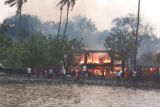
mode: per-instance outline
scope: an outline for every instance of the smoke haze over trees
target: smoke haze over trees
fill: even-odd
[[[87,18],[79,15],[74,17],[68,22],[68,26],[66,34],[69,38],[70,39],[76,38],[83,39],[84,44],[86,45],[86,49],[105,49],[104,44],[106,38],[110,35],[111,29],[107,29],[103,31],[98,31],[98,30],[93,20]],[[47,37],[51,37],[50,36],[54,37],[57,35],[58,23],[53,21],[44,22],[39,19],[38,17],[29,15],[22,15],[22,19],[23,23],[22,25],[23,33],[25,36],[25,38],[27,38],[34,34],[39,34],[43,35]],[[147,54],[146,56],[148,57],[149,55],[154,56],[159,53],[160,49],[160,40],[154,33],[154,31],[150,25],[146,26],[144,23],[140,24],[145,26],[145,32],[147,32],[142,34],[144,35],[140,35],[139,40],[141,41],[138,53],[138,56],[139,58],[145,54]],[[4,20],[3,23],[5,23],[8,25],[14,25],[10,28],[9,28],[4,32],[3,33],[8,36],[16,40],[19,38],[19,32],[20,24],[18,16],[14,16]],[[64,21],[62,21],[61,31],[60,35],[62,35],[65,25]],[[3,31],[2,27],[0,28],[1,32]],[[115,20],[117,19],[116,17]]]
[[[98,31],[96,26],[92,20],[87,18],[83,16],[75,16],[69,22],[66,34],[71,38],[76,38],[74,37],[83,38],[85,43],[86,43],[88,49],[94,49],[96,48],[105,49],[103,45],[104,43],[105,38],[109,35],[110,29],[107,29],[103,31]],[[22,15],[23,25],[24,26],[22,26],[24,30],[23,33],[28,36],[35,33],[42,33],[42,34],[47,36],[51,35],[53,36],[57,35],[57,33],[58,23],[57,23],[53,21],[45,22],[41,21],[38,17],[29,15]],[[150,41],[150,47],[154,47],[156,49],[151,50],[149,50],[153,52],[153,50],[157,52],[159,49],[158,50],[158,45],[159,37],[158,39],[154,33],[154,31],[153,28],[150,35],[147,34],[146,36],[144,35],[140,37],[142,40],[140,49],[139,53],[141,54],[147,51],[146,48],[147,45],[144,46],[144,44],[146,44],[147,41]],[[18,19],[19,20],[17,16],[13,16],[13,17],[5,19],[4,22],[11,25],[15,25],[15,27],[10,29],[6,32],[6,35],[8,35],[13,38],[17,38],[18,36],[19,23]],[[64,30],[64,27],[65,23],[62,23],[62,30]],[[93,47],[93,43],[94,45],[96,47]],[[149,31],[145,31],[148,32],[150,32]],[[143,46],[145,47],[144,49]],[[147,30],[147,28],[145,29]]]
[[[76,16],[69,21],[67,30],[66,34],[71,38],[77,38],[75,37],[82,38],[83,38],[85,43],[86,43],[87,47],[87,48],[92,49],[96,47],[97,49],[100,48],[104,48],[101,40],[104,40],[106,37],[108,33],[107,29],[106,31],[99,32],[96,27],[96,26],[92,20],[82,16]],[[51,35],[53,36],[57,35],[57,33],[58,23],[57,23],[53,21],[45,22],[41,21],[38,17],[29,15],[22,15],[23,25],[23,31],[24,35],[28,36],[33,34],[36,33],[42,33],[42,34],[47,36]],[[8,35],[13,38],[18,38],[18,32],[20,27],[19,24],[19,20],[17,16],[13,16],[13,17],[5,19],[4,22],[10,25],[15,25],[14,27],[8,30],[5,34]],[[64,27],[65,23],[62,23],[62,30],[64,30]],[[93,44],[98,43],[95,45]],[[94,45],[95,47],[92,46]]]

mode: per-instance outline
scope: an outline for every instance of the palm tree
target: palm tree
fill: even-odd
[[[134,64],[134,68],[136,71],[137,59],[137,54],[138,48],[137,50],[138,44],[138,33],[139,29],[140,17],[140,0],[138,2],[138,8],[137,21],[136,33],[135,46],[135,57],[134,61],[135,59]]]
[[[64,37],[67,29],[69,15],[69,10],[71,6],[71,10],[72,10],[75,4],[75,1],[77,0],[61,0],[57,5],[57,6],[61,5],[60,10],[61,8],[60,19],[60,20],[58,32],[58,37],[59,35],[60,29],[62,16],[63,7],[66,5],[67,5],[67,14],[65,27],[63,35]]]
[[[6,0],[5,3],[5,4],[10,6],[11,7],[15,6],[16,5],[17,5],[17,9],[16,14],[20,16],[20,20],[21,18],[22,7],[23,3],[27,2],[27,0]]]
[[[61,26],[62,15],[63,7],[67,5],[67,16],[66,20],[65,27],[62,39],[62,46],[63,48],[62,49],[64,52],[65,48],[64,50],[65,46],[65,38],[66,40],[65,35],[67,28],[68,23],[69,11],[70,7],[72,7],[71,10],[72,10],[75,4],[75,1],[77,0],[62,0],[56,5],[59,6],[60,4],[60,11],[61,9],[60,17],[60,21],[58,30],[58,34],[57,37],[59,37],[60,30]],[[62,57],[63,65],[65,68],[66,70],[65,61],[64,59],[66,58],[64,56],[66,56],[66,54],[64,54],[63,58]]]
[[[62,14],[63,8],[61,4],[60,11],[60,20],[58,29],[58,33],[57,38],[59,38],[59,35],[61,27],[62,18]]]
[[[11,7],[15,6],[16,5],[17,6],[16,15],[19,15],[20,17],[20,25],[21,31],[20,32],[20,36],[21,38],[22,30],[22,7],[25,2],[27,2],[27,0],[7,0],[3,3],[10,6]]]

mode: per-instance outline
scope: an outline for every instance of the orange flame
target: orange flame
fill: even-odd
[[[98,64],[111,63],[111,58],[107,55],[109,54],[105,54],[93,53],[95,54],[90,54],[87,58],[87,63],[92,64]],[[80,64],[83,64],[84,62],[84,56],[83,56],[80,61]]]
[[[97,60],[93,61],[93,63],[99,64],[99,62],[100,61]]]
[[[103,62],[106,63],[111,63],[111,60],[109,59],[107,59]]]

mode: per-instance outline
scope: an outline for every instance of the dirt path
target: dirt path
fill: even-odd
[[[137,89],[137,90],[133,89],[129,89],[117,87],[98,86],[90,85],[52,85],[40,84],[42,85],[31,84],[23,85],[25,84],[4,85],[4,84],[0,86],[0,107],[159,107],[160,103],[160,91],[156,90],[149,90],[151,91],[141,90]]]

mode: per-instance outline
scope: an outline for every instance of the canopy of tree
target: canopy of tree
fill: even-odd
[[[130,63],[133,63],[134,56],[135,52],[135,48],[136,32],[136,23],[137,25],[136,17],[133,15],[129,14],[128,16],[114,19],[113,22],[113,27],[111,28],[109,36],[108,35],[105,41],[105,46],[106,48],[110,48],[112,50],[111,53],[109,53],[112,57],[123,60],[122,61],[122,66],[123,70],[125,66],[130,60]],[[142,25],[142,22],[140,25],[139,31],[139,35],[138,46],[144,47],[141,45],[140,45],[142,40],[144,40],[145,39],[141,39],[143,36],[148,37],[152,37],[153,35],[152,33],[153,31],[149,25]]]

